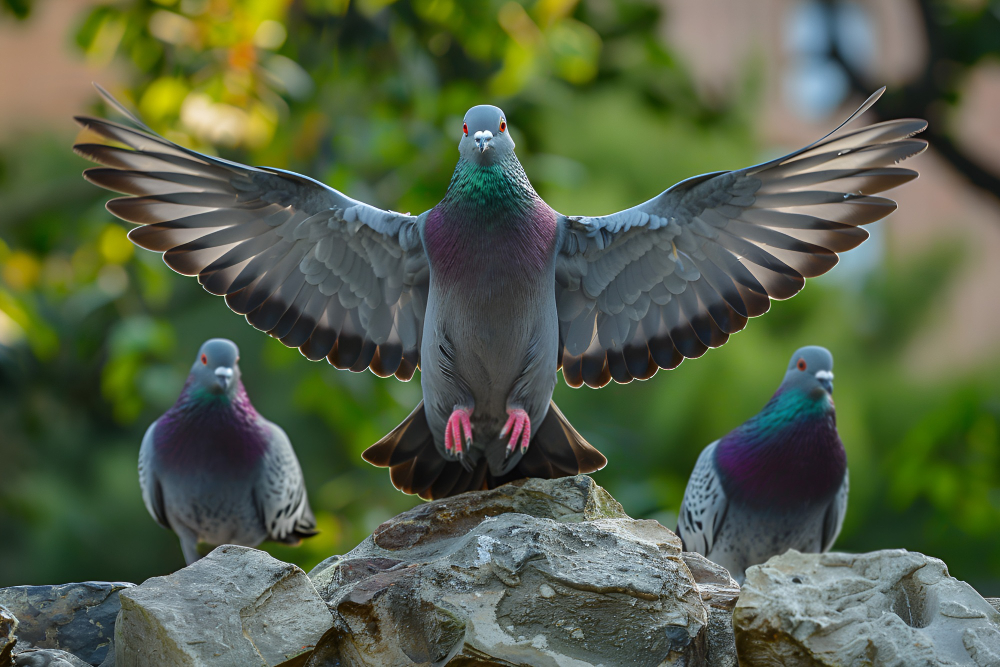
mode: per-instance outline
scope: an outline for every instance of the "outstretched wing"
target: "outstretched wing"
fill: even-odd
[[[83,175],[94,184],[132,196],[110,200],[106,208],[120,219],[139,224],[128,237],[139,246],[161,253],[169,267],[184,275],[195,275],[210,293],[224,295],[230,308],[289,347],[298,347],[309,360],[328,359],[334,366],[358,372],[368,368],[380,376],[409,380],[419,363],[420,339],[429,279],[428,266],[418,231],[419,217],[382,210],[357,201],[312,179],[278,169],[251,167],[197,153],[156,135],[102,90],[105,99],[136,125],[136,129],[97,118],[78,117],[76,122],[100,137],[101,143],[76,143],[75,152],[106,167],[87,170]]]
[[[556,271],[563,372],[568,385],[602,387],[612,379],[621,383],[650,378],[659,368],[670,369],[726,342],[729,335],[743,329],[748,319],[768,311],[771,299],[787,299],[803,288],[805,278],[823,274],[838,262],[837,253],[854,248],[869,236],[860,226],[882,218],[895,209],[895,201],[873,195],[914,179],[917,172],[892,166],[925,150],[926,141],[910,138],[927,127],[924,120],[892,120],[834,137],[845,124],[868,109],[881,94],[881,89],[832,134],[814,144],[782,158],[742,170],[707,174],[683,181],[654,198],[630,209],[602,217],[564,217],[562,241]]]
[[[714,441],[703,450],[688,481],[678,518],[677,535],[681,538],[685,551],[695,551],[709,558],[725,521],[728,505],[728,501],[717,473],[714,462],[714,454],[718,441]]]

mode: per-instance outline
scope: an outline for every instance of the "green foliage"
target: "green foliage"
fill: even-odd
[[[11,14],[17,19],[22,20],[28,18],[31,12],[32,6],[31,0],[3,0],[0,4],[0,11]]]
[[[754,108],[751,84],[722,109],[700,101],[686,71],[658,39],[658,5],[640,0],[563,0],[460,2],[449,0],[305,0],[301,3],[212,0],[131,0],[94,7],[79,21],[75,44],[91,62],[129,68],[132,86],[114,91],[171,140],[238,160],[301,171],[370,203],[405,211],[425,211],[443,195],[455,164],[462,113],[474,103],[502,104],[523,165],[543,197],[564,213],[599,214],[630,206],[695,173],[745,166],[761,158],[747,121]],[[419,502],[392,489],[387,473],[364,464],[359,453],[401,421],[420,399],[420,385],[337,371],[325,364],[313,364],[253,329],[192,280],[172,273],[155,254],[133,249],[122,226],[102,209],[103,194],[78,176],[85,163],[69,152],[69,138],[26,137],[0,152],[0,157],[0,402],[0,585],[92,579],[142,580],[183,565],[176,539],[146,516],[134,466],[145,427],[174,401],[200,342],[217,335],[240,344],[244,381],[260,413],[285,427],[298,451],[322,534],[297,549],[266,544],[272,553],[308,568],[327,556],[348,551],[383,520]],[[946,559],[954,573],[996,594],[1000,588],[1000,451],[997,359],[975,372],[940,383],[918,382],[906,352],[916,333],[929,322],[963,250],[938,248],[935,255],[904,263],[891,258],[862,284],[820,278],[715,351],[646,382],[591,391],[557,386],[556,400],[581,432],[607,455],[611,464],[595,476],[636,516],[653,516],[672,526],[688,475],[701,448],[758,411],[778,384],[790,351],[803,344],[825,344],[836,356],[838,418],[853,474],[850,506],[839,548],[858,550],[904,546]]]

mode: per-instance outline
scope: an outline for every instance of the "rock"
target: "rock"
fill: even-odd
[[[20,586],[0,589],[0,604],[8,608],[18,619],[18,651],[28,648],[56,649],[71,653],[92,665],[98,665],[105,659],[108,646],[114,633],[115,620],[120,607],[119,592],[134,585],[121,582],[85,582],[48,586]]]
[[[737,667],[738,661],[732,622],[732,617],[740,592],[740,587],[725,568],[713,562],[696,552],[682,552],[682,558],[689,568],[698,587],[702,600],[708,608],[707,663],[708,667]]]
[[[101,664],[100,667],[115,667],[115,648],[114,641],[112,641],[109,646],[106,658]]]
[[[115,631],[115,663],[120,667],[197,667],[211,665],[290,667],[303,664],[314,646],[332,624],[331,614],[304,572],[296,566],[282,562],[259,550],[226,544],[215,549],[208,556],[169,576],[153,578],[121,594],[122,608]]]
[[[16,640],[16,630],[18,626],[18,620],[9,610],[0,605],[0,667],[10,667],[12,664],[12,654]]]
[[[983,598],[995,609],[1000,610],[1000,598]]]
[[[656,522],[630,519],[617,502],[586,475],[552,480],[532,479],[427,503],[388,521],[348,555],[325,560],[309,574],[334,613],[334,626],[317,647],[307,666],[446,665],[706,665],[708,647],[722,643],[709,640],[709,608],[681,551],[680,538]],[[723,572],[695,558],[694,564],[722,609],[738,591]]]
[[[862,554],[803,554],[792,551],[749,569],[734,615],[736,643],[742,663],[749,665],[822,666],[858,665],[904,665],[911,667],[946,665],[1000,666],[1000,614],[969,585],[949,576],[946,565],[940,560],[904,550],[888,550]]]
[[[14,655],[14,666],[19,667],[89,667],[89,663],[70,653],[56,649],[27,649]]]

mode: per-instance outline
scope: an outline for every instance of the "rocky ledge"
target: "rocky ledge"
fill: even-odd
[[[308,574],[254,549],[226,545],[174,575],[153,578],[138,586],[94,583],[0,589],[0,666],[77,667],[88,665],[347,667],[429,665],[467,666],[706,665],[1000,665],[1000,613],[966,584],[950,577],[942,561],[901,550],[858,555],[789,553],[749,570],[742,594],[726,571],[696,554],[682,553],[679,538],[658,523],[629,518],[615,500],[585,475],[557,480],[528,480],[425,504],[387,521],[349,554],[329,558]]]
[[[369,539],[345,556],[328,559],[309,574],[334,614],[334,625],[315,649],[315,665],[625,665],[736,665],[731,623],[711,623],[713,615],[729,617],[739,591],[725,570],[694,554],[682,554],[679,538],[658,523],[629,518],[618,503],[586,476],[550,481],[532,480],[422,505],[381,525]]]

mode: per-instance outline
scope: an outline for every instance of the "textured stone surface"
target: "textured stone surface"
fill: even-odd
[[[114,630],[115,620],[120,607],[119,593],[134,584],[118,582],[84,582],[49,586],[20,586],[0,589],[0,605],[7,607],[19,621],[17,651],[32,648],[58,649],[71,653],[92,665],[99,665],[105,658]]]
[[[681,552],[680,539],[657,522],[630,519],[610,496],[585,475],[554,480],[534,479],[424,504],[387,522],[347,556],[330,558],[310,573],[318,589],[334,610],[334,626],[317,647],[308,666],[443,665],[707,665],[709,609]],[[698,561],[695,565],[710,587],[717,587],[720,608],[729,603],[723,594],[728,576]]]
[[[14,664],[18,667],[88,667],[89,663],[70,653],[56,649],[27,649],[14,655]]]
[[[682,552],[682,558],[689,568],[697,585],[702,599],[708,610],[707,654],[709,667],[737,667],[738,660],[732,623],[732,616],[741,589],[725,568],[694,552]]]
[[[15,633],[18,625],[17,619],[9,610],[0,605],[0,667],[9,667],[12,663],[12,654],[16,639]]]
[[[890,550],[861,554],[803,554],[792,551],[749,569],[734,615],[736,642],[742,662],[748,665],[820,666],[889,665],[916,667],[947,665],[975,665],[983,667],[1000,665],[1000,613],[967,584],[950,577],[944,562],[915,552]]]
[[[263,551],[226,544],[216,549],[203,559],[169,576],[153,578],[121,595],[122,606],[115,632],[115,664],[119,667],[162,667],[231,665],[241,667],[303,664],[312,647],[331,626],[330,612],[303,571],[296,566],[278,561]]]
[[[101,664],[100,667],[115,667],[116,660],[115,659],[115,648],[114,641],[112,641],[108,649],[107,657],[105,659]]]

